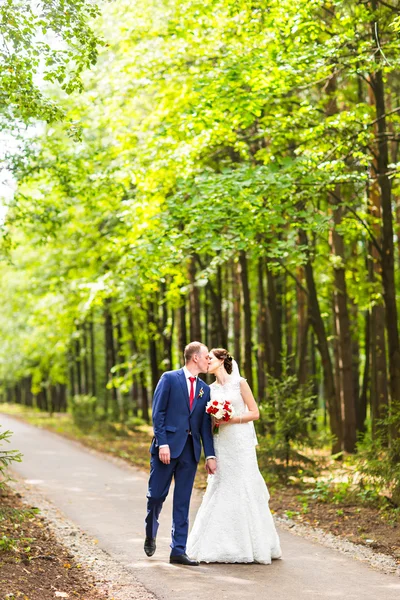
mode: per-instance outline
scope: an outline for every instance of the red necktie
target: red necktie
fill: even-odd
[[[189,400],[190,406],[190,410],[192,410],[192,407],[194,399],[195,392],[194,389],[194,382],[196,381],[196,377],[189,377],[189,379],[191,383]]]

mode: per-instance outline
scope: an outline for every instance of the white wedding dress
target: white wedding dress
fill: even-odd
[[[215,475],[209,475],[207,488],[188,539],[187,553],[190,558],[202,562],[247,563],[253,562],[267,564],[281,556],[280,542],[268,504],[269,500],[269,492],[258,467],[255,445],[257,441],[255,436],[254,425],[249,423],[220,425],[219,433],[214,436],[214,443],[217,460],[217,470]],[[232,401],[236,417],[248,411],[240,391],[240,376],[235,380],[222,385],[215,383],[211,384],[211,399]]]

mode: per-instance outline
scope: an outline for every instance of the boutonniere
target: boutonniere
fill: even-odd
[[[204,394],[204,390],[202,386],[199,392],[198,397],[199,397],[201,398]]]

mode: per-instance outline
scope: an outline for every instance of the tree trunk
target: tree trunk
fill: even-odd
[[[131,403],[133,414],[136,415],[138,414],[138,391],[139,393],[138,384],[138,376],[135,369],[135,363],[137,359],[138,351],[135,336],[135,331],[132,313],[131,309],[126,308],[125,313],[126,314],[127,326],[129,337],[128,344],[129,342],[130,355],[130,359],[132,362],[132,368],[131,399]]]
[[[49,412],[49,400],[47,386],[42,384],[42,406],[44,411]]]
[[[384,319],[385,319],[385,308],[381,305],[376,305],[372,307],[370,321],[370,336],[371,390],[370,396],[371,416],[371,426],[373,439],[376,435],[378,430],[378,423],[383,417],[388,406],[388,389],[387,370],[386,351]]]
[[[336,390],[340,397],[343,408],[343,440],[344,450],[351,453],[355,452],[357,438],[356,433],[356,402],[354,394],[353,363],[350,324],[346,281],[345,274],[345,263],[344,240],[340,231],[343,215],[343,205],[341,199],[341,191],[340,186],[336,185],[334,191],[330,193],[330,203],[332,207],[334,226],[331,232],[331,243],[332,253],[335,258],[334,269],[334,313],[338,347],[340,389]],[[326,86],[328,101],[326,108],[327,118],[339,113],[336,97],[337,85],[336,75],[332,75]]]
[[[332,344],[333,348],[334,368],[334,381],[336,396],[336,402],[340,408],[342,421],[343,424],[344,414],[344,408],[341,375],[340,362],[339,339],[337,325],[337,320],[335,316],[335,301],[333,296],[332,299],[332,309],[331,309],[333,324],[333,335]]]
[[[242,354],[241,350],[242,336],[241,334],[242,330],[241,307],[241,296],[240,273],[240,265],[236,262],[232,262],[232,286],[233,308],[233,320],[234,342],[234,356],[240,368],[242,367]]]
[[[113,375],[111,372],[112,367],[116,364],[115,347],[114,342],[113,321],[109,306],[111,301],[107,298],[104,312],[105,320],[105,336],[106,350],[105,354],[106,362],[106,382],[109,384],[113,382]],[[118,406],[116,389],[113,384],[111,388],[112,408],[113,415],[115,414],[117,405]],[[105,413],[108,414],[109,408],[109,404],[108,402],[110,393],[108,389],[106,389],[105,400]]]
[[[397,256],[398,268],[400,268],[400,196],[399,194],[396,198],[396,226],[397,248]]]
[[[123,339],[123,334],[122,325],[119,317],[117,314],[116,319],[116,326],[117,334],[116,338],[117,356],[118,367],[117,376],[125,378],[127,371],[126,367],[121,366],[126,362],[126,358],[124,350]],[[128,410],[126,393],[121,390],[121,386],[118,386],[117,391],[118,413],[118,417],[121,422],[125,422],[127,415],[127,410]]]
[[[389,164],[387,130],[385,112],[385,92],[383,74],[381,70],[377,70],[370,78],[373,86],[377,120],[377,141],[376,145],[377,159],[377,172],[378,182],[381,194],[382,218],[382,249],[381,260],[387,332],[391,402],[395,407],[400,407],[400,347],[396,298],[394,263],[394,249],[392,204],[391,183],[388,172],[388,162]],[[373,45],[377,45],[377,39],[379,35],[379,24],[374,20],[371,24],[371,33]],[[380,48],[376,46],[375,61],[379,64],[382,58]],[[377,0],[371,0],[371,7],[374,12],[377,8]],[[393,429],[391,434],[397,437],[400,433]]]
[[[284,327],[286,348],[285,361],[285,366],[288,374],[291,375],[295,374],[296,370],[296,359],[294,351],[292,320],[292,309],[293,311],[290,283],[287,276],[283,276],[283,288],[282,301],[284,319],[283,325]]]
[[[363,375],[362,384],[358,403],[357,414],[357,428],[360,433],[364,434],[366,431],[366,423],[368,400],[368,391],[370,387],[370,316],[370,312],[366,310],[365,317],[365,330],[364,337],[365,341],[364,346],[365,361]]]
[[[57,409],[57,403],[58,405],[57,398],[57,390],[55,385],[50,385],[49,388],[49,408],[50,416],[52,416],[53,412],[58,410]]]
[[[91,375],[90,380],[91,378],[91,392],[92,396],[97,397],[96,374],[96,364],[95,341],[95,334],[94,329],[93,316],[91,316],[89,324],[90,346],[90,371]]]
[[[87,326],[86,322],[83,322],[82,324],[83,356],[83,364],[84,384],[83,386],[84,394],[90,394],[89,379],[89,359],[88,361],[89,354],[88,343],[87,330]]]
[[[344,450],[350,453],[355,452],[357,439],[356,432],[356,403],[354,393],[353,367],[352,344],[348,306],[348,302],[344,263],[345,259],[343,236],[338,231],[342,221],[343,209],[338,195],[340,191],[337,185],[331,199],[333,210],[334,227],[331,233],[332,252],[337,259],[334,268],[334,295],[335,321],[338,339],[340,394],[341,402],[343,406],[344,427],[343,438]]]
[[[189,297],[190,307],[190,333],[191,341],[201,341],[200,307],[199,290],[196,284],[196,256],[191,256],[189,262],[188,272],[190,285]]]
[[[225,264],[223,271],[224,279],[223,284],[221,290],[221,303],[225,297],[227,300],[229,297],[229,291],[231,288],[231,283],[230,279],[231,273],[231,269],[229,268],[229,264]],[[228,337],[230,318],[230,312],[231,302],[225,302],[223,313],[223,324],[225,332],[225,341],[226,347],[228,344]]]
[[[227,329],[225,324],[226,318],[226,311],[223,311],[223,293],[222,270],[220,265],[217,270],[217,280],[216,291],[215,296],[213,296],[214,309],[220,321],[218,332],[219,345],[224,348],[227,349],[228,342],[227,337]]]
[[[62,412],[66,412],[67,410],[67,387],[65,383],[61,383],[63,384],[59,384],[59,388],[60,406],[60,411]]]
[[[174,321],[174,315],[172,310],[171,315],[169,319],[168,312],[168,306],[166,300],[166,285],[164,281],[161,284],[162,308],[162,316],[161,327],[163,347],[163,370],[168,371],[172,369],[172,341]]]
[[[206,286],[204,291],[205,303],[207,311],[206,319],[207,323],[207,339],[211,348],[220,347],[219,340],[219,327],[220,323],[218,317],[213,308],[212,293],[212,287],[209,281]]]
[[[325,398],[329,415],[331,432],[335,438],[332,448],[332,453],[335,454],[341,451],[343,438],[342,431],[342,421],[340,407],[337,402],[334,381],[333,372],[325,326],[322,317],[315,284],[313,269],[310,256],[308,256],[305,266],[305,273],[309,298],[309,311],[311,324],[313,327],[317,340],[318,348],[321,358],[323,372],[324,390]],[[306,248],[308,247],[308,238],[305,230],[299,230],[300,243]]]
[[[77,387],[78,393],[80,396],[83,392],[82,378],[81,359],[81,351],[80,338],[78,337],[75,340],[75,361],[77,381]],[[78,335],[79,335],[79,329],[78,331]]]
[[[370,362],[371,380],[370,393],[371,427],[373,439],[378,434],[378,421],[383,418],[389,403],[389,390],[387,372],[387,358],[385,334],[385,305],[374,303],[371,310],[370,319]],[[382,263],[381,254],[383,250],[382,241],[382,230],[376,222],[377,219],[382,220],[382,198],[378,181],[375,177],[379,170],[378,160],[375,155],[372,164],[368,198],[369,202],[368,209],[373,218],[372,228],[376,243],[369,242],[368,249],[367,267],[369,279],[372,285],[376,285],[376,281],[382,279]],[[368,88],[369,104],[374,105],[376,101],[371,83]],[[379,134],[375,125],[375,135]]]
[[[149,334],[149,356],[151,376],[152,393],[154,393],[156,387],[159,379],[158,359],[157,354],[157,347],[155,339],[155,333],[157,329],[155,318],[155,302],[150,302],[148,312]]]
[[[203,308],[204,330],[203,328],[204,334],[204,340],[206,340],[206,343],[211,349],[212,345],[210,334],[211,327],[210,320],[210,308],[209,304],[208,291],[206,286],[203,290],[203,302],[202,304]]]
[[[350,303],[352,326],[351,325],[352,333],[352,348],[353,382],[353,393],[355,401],[356,417],[356,427],[357,431],[361,431],[358,426],[359,422],[357,415],[360,393],[360,336],[353,333],[353,332],[357,331],[358,317],[358,308],[353,299],[350,299]]]
[[[317,363],[315,347],[315,336],[313,331],[311,331],[310,338],[311,364],[312,384],[312,388],[314,399],[314,404],[315,412],[318,408],[318,388]],[[317,432],[317,416],[316,412],[314,418],[312,422],[312,430]],[[326,401],[324,404],[324,426],[326,426]],[[310,321],[310,319],[307,320]]]
[[[308,316],[302,328],[301,345],[298,351],[298,365],[297,376],[299,385],[303,385],[307,383],[309,371],[309,360],[307,350],[308,342],[309,320]]]
[[[247,259],[245,251],[241,251],[239,259],[240,263],[240,270],[243,298],[244,330],[244,373],[250,387],[253,388],[252,357],[253,348],[252,341],[252,326],[251,305],[250,294]]]
[[[307,314],[307,295],[304,289],[300,285],[296,285],[297,313],[297,335],[296,346],[297,368],[297,372],[299,384],[305,384],[307,380],[307,344],[309,320]],[[300,265],[296,270],[296,276],[298,281],[302,284],[304,280],[304,268]]]
[[[67,360],[69,372],[69,381],[71,398],[75,397],[76,391],[75,368],[74,362],[74,358],[71,350],[68,354]]]
[[[264,281],[264,262],[262,258],[258,258],[258,314],[257,333],[258,339],[257,362],[258,390],[258,399],[260,403],[265,399],[266,383],[266,374],[268,366],[266,357],[268,341],[268,328],[266,308],[265,288]]]
[[[22,404],[22,399],[21,386],[19,382],[14,385],[15,401],[16,404]]]
[[[31,388],[32,386],[32,376],[29,376],[24,379],[25,391],[25,405],[29,407],[33,407],[33,397]]]
[[[142,417],[148,424],[150,420],[149,409],[149,401],[148,392],[145,374],[143,370],[140,375],[141,392],[142,398]]]
[[[272,373],[275,378],[280,378],[282,374],[282,280],[281,276],[274,275],[267,264],[268,297],[268,303],[271,320],[271,339],[272,343],[271,347],[272,351]]]
[[[186,296],[182,296],[181,305],[179,309],[179,350],[180,364],[182,364],[183,358],[184,350],[187,344],[187,336],[186,313],[186,305],[187,301]]]
[[[7,399],[7,403],[11,404],[13,401],[13,396],[12,391],[10,387],[7,387],[6,394]]]

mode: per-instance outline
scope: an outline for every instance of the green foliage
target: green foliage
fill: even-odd
[[[5,0],[0,7],[0,24],[2,40],[0,51],[0,92],[1,96],[0,125],[10,125],[21,119],[26,121],[32,118],[39,118],[50,121],[61,118],[66,112],[60,104],[43,92],[43,86],[38,83],[38,79],[57,85],[67,94],[82,90],[82,71],[96,63],[100,41],[91,28],[90,23],[99,14],[96,5],[90,0],[65,0],[61,2],[54,0],[41,0],[34,5],[28,0]]]
[[[300,514],[296,511],[286,510],[285,513],[287,519],[293,519]]]
[[[330,495],[330,486],[328,481],[322,480],[318,480],[313,488],[305,491],[313,500],[317,500],[324,503],[329,501]]]
[[[373,290],[363,274],[366,231],[375,223],[366,206],[365,183],[373,155],[365,151],[373,136],[374,113],[366,100],[357,101],[357,76],[371,70],[374,50],[366,40],[371,17],[367,7],[340,1],[331,12],[318,2],[271,2],[267,9],[261,4],[222,2],[153,4],[143,0],[134,6],[126,0],[105,5],[95,33],[90,35],[83,28],[92,5],[69,0],[73,20],[66,34],[86,40],[93,49],[93,36],[103,36],[111,46],[101,51],[98,64],[86,78],[86,92],[63,103],[69,120],[80,124],[81,143],[73,142],[59,127],[51,127],[28,145],[27,154],[14,161],[14,171],[19,183],[16,198],[8,213],[8,225],[21,249],[12,251],[12,268],[6,269],[1,281],[25,307],[13,307],[19,318],[12,327],[6,314],[4,354],[9,356],[8,377],[13,380],[22,372],[36,370],[40,380],[59,381],[61,376],[48,370],[65,371],[65,348],[73,335],[76,321],[81,322],[92,308],[101,308],[105,298],[111,298],[116,312],[132,306],[142,329],[138,355],[142,355],[149,337],[145,306],[165,281],[168,307],[176,307],[190,288],[186,272],[187,256],[201,252],[204,266],[197,282],[200,288],[214,279],[218,267],[245,249],[253,259],[266,256],[275,271],[293,270],[306,259],[304,249],[297,243],[299,226],[315,236],[316,276],[323,310],[329,306],[330,284],[325,244],[332,219],[327,203],[327,190],[345,180],[343,203],[348,207],[341,229],[356,250],[348,255],[350,293],[362,308],[379,300],[379,282]],[[381,7],[382,28],[388,39],[383,67],[389,77],[399,62],[398,51],[392,40],[390,12]],[[321,88],[335,72],[339,81],[335,96],[341,111],[328,119],[324,113],[325,95]],[[126,386],[126,373],[113,379],[112,385]],[[54,14],[50,8],[44,17],[50,30]],[[57,17],[60,27],[67,22],[64,14]],[[81,58],[92,59],[89,49]],[[14,341],[11,354],[7,337]],[[57,329],[52,337],[49,323]],[[396,125],[396,112],[389,118]]]
[[[82,140],[77,144],[57,125],[38,133],[23,156],[15,157],[12,165],[18,181],[17,195],[8,212],[7,227],[18,247],[11,251],[12,266],[4,268],[0,284],[12,294],[0,298],[5,336],[0,352],[6,357],[0,379],[14,381],[28,373],[49,384],[65,382],[67,348],[79,323],[83,322],[91,310],[100,311],[108,297],[116,314],[130,306],[140,329],[137,353],[141,369],[147,366],[144,356],[150,337],[161,338],[147,323],[147,306],[165,283],[165,303],[173,310],[190,290],[186,259],[195,252],[201,255],[203,267],[196,283],[200,289],[215,279],[217,269],[244,249],[254,261],[263,256],[274,272],[293,271],[305,260],[305,250],[297,241],[300,226],[314,238],[315,271],[323,313],[329,316],[332,279],[326,249],[332,215],[327,202],[327,191],[344,181],[343,201],[346,211],[341,227],[351,247],[348,254],[348,283],[351,296],[364,309],[382,298],[379,281],[373,286],[364,275],[367,230],[377,223],[367,209],[365,186],[373,154],[366,151],[373,137],[374,111],[365,98],[357,98],[358,79],[374,67],[374,49],[368,39],[371,16],[368,7],[337,1],[333,12],[320,3],[301,0],[249,5],[230,1],[161,3],[156,6],[144,0],[134,5],[126,0],[104,5],[94,34],[85,30],[93,5],[69,0],[71,23],[49,1],[45,15],[46,27],[69,25],[64,35],[89,41],[81,60],[92,61],[94,37],[103,36],[111,46],[102,49],[97,66],[86,77],[86,92],[61,101],[68,120],[78,123]],[[387,60],[381,65],[389,79],[399,61],[390,12],[381,6],[379,10]],[[322,89],[334,72],[339,82],[334,96],[341,110],[329,119],[325,114],[326,94]],[[138,365],[138,360],[122,362],[124,366],[108,384],[126,389]],[[68,85],[68,67],[61,63],[62,85]],[[388,120],[395,127],[399,117],[394,112]],[[32,41],[31,24],[24,46]]]
[[[384,507],[386,504],[385,500],[372,485],[367,486],[367,483],[362,480],[354,481],[336,481],[334,478],[330,477],[326,479],[320,479],[315,482],[314,486],[305,490],[304,494],[312,499],[322,503],[339,504],[346,504],[350,505],[355,504],[360,504],[378,507],[379,506]]]
[[[105,414],[98,406],[97,398],[89,395],[74,395],[69,402],[69,408],[75,425],[84,433],[91,433],[100,435],[107,439],[112,439],[116,437],[124,438],[128,438],[131,432],[135,432],[146,422],[138,416],[132,416],[127,418],[123,423],[111,422],[109,415]]]
[[[354,340],[360,345],[361,368],[367,355],[363,313],[383,302],[382,282],[378,273],[370,277],[371,239],[379,233],[380,221],[371,209],[368,195],[374,187],[376,110],[368,81],[381,69],[387,90],[387,134],[395,148],[400,117],[396,105],[400,52],[397,36],[399,16],[382,2],[374,12],[368,2],[304,0],[276,0],[266,3],[223,0],[153,2],[120,0],[102,5],[102,16],[88,29],[97,12],[89,1],[40,2],[34,16],[30,2],[6,0],[0,14],[10,25],[11,57],[4,55],[0,82],[5,94],[7,115],[14,119],[37,117],[50,120],[64,114],[79,136],[79,143],[55,123],[32,130],[25,148],[9,162],[18,184],[14,200],[9,203],[4,232],[4,262],[0,274],[0,393],[15,389],[15,384],[28,379],[35,396],[69,382],[71,367],[84,367],[83,328],[92,319],[97,338],[96,394],[103,409],[111,397],[114,416],[125,418],[132,381],[149,386],[149,345],[156,345],[156,371],[167,366],[164,341],[173,336],[173,359],[178,365],[177,311],[195,288],[208,312],[202,315],[212,339],[210,292],[224,288],[221,300],[224,313],[232,312],[231,272],[243,250],[248,256],[253,330],[259,313],[257,263],[281,280],[283,354],[290,355],[290,336],[297,337],[296,296],[306,285],[301,267],[311,257],[319,303],[332,352],[335,335],[332,316],[333,272],[345,269]],[[310,468],[310,463],[294,449],[309,442],[313,405],[311,389],[299,387],[296,378],[285,375],[285,381],[271,382],[268,399],[262,406],[262,424],[269,432],[262,444],[267,455]],[[334,212],[328,196],[340,186],[343,219],[336,229],[345,239],[344,257],[333,255],[330,248]],[[104,372],[103,328],[106,309],[121,332],[111,366]],[[73,400],[71,408],[77,421],[90,430],[94,418],[89,399]],[[47,96],[33,77],[43,66],[45,80],[62,87],[63,94]],[[380,456],[388,461],[386,481],[393,480],[395,453],[382,448]],[[390,171],[394,193],[398,194],[398,161],[393,150]],[[101,49],[96,66],[83,76],[83,69],[95,61],[99,37],[110,44]],[[47,32],[63,41],[58,49],[46,43]],[[189,280],[188,263],[192,256],[196,262],[195,281]],[[321,361],[317,357],[313,374],[321,384]],[[299,230],[307,232],[310,246],[299,244]],[[232,346],[238,333],[231,324],[227,339]],[[253,333],[253,350],[266,343]],[[375,18],[379,33],[379,46],[371,26]],[[133,333],[129,330],[127,312],[133,319]],[[157,313],[150,319],[150,307]]]
[[[22,462],[22,454],[17,450],[6,450],[0,449],[0,489],[4,486],[7,481],[10,481],[6,470],[8,466],[14,462]],[[10,439],[12,435],[12,431],[6,430],[4,431],[0,431],[0,445],[4,444],[4,442],[10,443]]]
[[[17,509],[10,507],[0,507],[0,521],[7,520],[14,524],[18,524],[23,522],[26,520],[30,520],[34,518],[40,512],[38,508]]]
[[[393,404],[389,412],[388,410],[385,416],[377,422],[377,430],[372,440],[369,435],[358,444],[358,452],[355,462],[359,471],[366,482],[382,493],[390,497],[393,504],[400,507],[400,407]]]
[[[315,419],[317,410],[314,396],[310,385],[300,386],[296,376],[286,375],[280,380],[270,378],[268,384],[268,392],[267,397],[260,406],[260,427],[266,430],[266,435],[270,440],[269,445],[273,447],[275,456],[289,465],[290,460],[295,460],[298,453],[293,450],[294,444],[298,447],[312,445],[313,439],[311,431],[311,425]]]
[[[20,526],[24,521],[33,519],[39,512],[39,509],[35,508],[23,509],[16,509],[12,507],[0,507],[0,527],[4,528],[5,526],[12,527],[17,532]],[[21,537],[15,538],[5,534],[3,534],[0,539],[0,552],[18,551],[18,550],[23,548],[24,552],[29,554],[30,550],[29,544],[33,542],[32,538]]]
[[[19,542],[19,540],[18,539],[10,538],[9,536],[3,535],[0,539],[0,551],[6,552],[16,550],[18,546]]]
[[[74,395],[70,401],[70,408],[73,418],[74,423],[84,432],[89,432],[93,427],[95,423],[95,412],[97,399],[95,397],[87,395]]]
[[[127,429],[133,431],[139,430],[137,429],[142,426],[145,425],[145,421],[142,418],[138,417],[129,417],[124,424]]]

